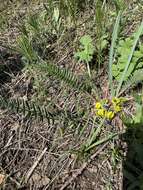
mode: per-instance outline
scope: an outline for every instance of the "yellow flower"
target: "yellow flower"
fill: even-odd
[[[122,103],[123,103],[127,101],[129,99],[122,97],[120,97],[121,104]]]
[[[115,104],[120,104],[121,102],[120,98],[115,97],[112,99],[112,103]]]
[[[114,109],[115,113],[120,112],[122,110],[121,106],[117,105],[113,107],[115,108]]]
[[[99,116],[104,117],[105,113],[104,109],[99,109],[97,112],[98,117]]]
[[[110,111],[108,111],[105,113],[105,117],[110,120],[112,120],[113,119],[115,115],[114,112]]]
[[[100,102],[97,102],[95,105],[95,107],[96,109],[100,109],[102,106]]]

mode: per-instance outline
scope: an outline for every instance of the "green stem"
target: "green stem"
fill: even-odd
[[[88,138],[90,139],[87,141],[87,147],[86,145],[87,148],[91,146],[91,145],[96,139],[102,128],[103,125],[104,127],[103,123],[104,124],[105,119],[103,119],[98,127],[95,131],[96,132],[93,132],[92,136]]]
[[[119,11],[116,21],[113,32],[112,36],[112,40],[111,45],[109,56],[109,85],[111,90],[111,94],[112,98],[114,95],[113,80],[112,70],[112,66],[114,59],[113,61],[114,57],[114,49],[115,47],[118,34],[119,25],[121,16],[121,12]]]

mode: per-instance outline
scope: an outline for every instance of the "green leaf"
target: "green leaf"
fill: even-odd
[[[142,21],[140,26],[136,33],[135,32],[133,44],[131,49],[130,52],[129,56],[128,57],[127,62],[125,62],[125,67],[121,77],[119,81],[118,87],[117,88],[116,95],[117,97],[119,93],[121,89],[121,88],[126,76],[127,72],[132,60],[135,50],[136,47],[140,37],[143,31],[143,21]]]
[[[114,61],[114,51],[116,46],[116,42],[118,35],[119,26],[121,17],[121,13],[119,10],[118,16],[117,16],[115,25],[113,30],[112,39],[110,50],[109,57],[109,73],[108,71],[109,79],[109,83],[111,90],[111,95],[114,96],[113,80],[112,66]]]
[[[92,43],[92,40],[90,36],[88,35],[83,35],[85,36],[81,37],[80,42],[83,46],[86,46]]]
[[[53,17],[56,23],[57,22],[58,22],[60,16],[59,9],[57,6],[55,9],[54,7]]]
[[[120,91],[119,96],[120,96],[126,91],[136,86],[137,84],[142,82],[143,80],[143,70],[141,69],[137,70],[132,74],[133,75],[128,78],[130,79],[127,79],[123,85],[121,92]]]
[[[136,123],[140,123],[142,116],[142,106],[140,104],[136,103],[136,114],[134,118],[134,121],[135,125]]]
[[[92,60],[94,51],[95,49],[92,43],[92,40],[90,36],[88,35],[83,36],[80,40],[81,45],[80,49],[82,49],[76,53],[75,52],[75,57],[79,58],[80,61],[90,62]]]
[[[120,85],[118,87],[118,92],[119,90],[119,89],[126,80],[128,80],[131,75],[138,69],[142,69],[143,64],[140,62],[143,60],[139,60],[143,57],[142,49],[143,51],[142,45],[137,43],[139,39],[141,32],[143,28],[143,24],[142,23],[138,31],[136,32],[131,36],[123,40],[123,39],[120,40],[118,46],[117,50],[117,54],[118,58],[117,63],[114,63],[112,67],[112,70],[114,78],[118,81],[120,81]],[[124,72],[124,77],[123,75]],[[121,80],[122,78],[122,82]]]

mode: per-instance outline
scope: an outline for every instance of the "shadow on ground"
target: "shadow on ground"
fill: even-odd
[[[18,73],[19,75],[24,66],[21,61],[21,56],[18,54],[14,52],[12,52],[7,49],[0,46],[0,95],[6,98],[10,97],[9,96],[9,94],[11,87],[11,83],[12,79],[16,77]]]
[[[0,84],[3,84],[7,82],[11,81],[11,77],[15,75],[20,72],[23,67],[23,64],[21,62],[21,58],[19,54],[11,52],[8,50],[4,48],[0,47]]]
[[[126,157],[126,159],[123,164],[123,190],[143,190],[143,122],[141,122],[137,124],[128,124],[126,133],[124,137],[127,144],[128,149]]]

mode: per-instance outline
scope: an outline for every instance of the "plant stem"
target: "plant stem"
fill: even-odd
[[[112,65],[114,60],[113,61],[114,57],[114,50],[116,43],[118,32],[121,15],[121,13],[120,10],[116,19],[116,21],[113,32],[112,36],[112,40],[111,45],[109,56],[109,75],[108,73],[109,77],[109,84],[111,91],[111,95],[113,98],[114,94],[113,81],[112,69]]]
[[[89,65],[88,61],[87,63],[86,61],[88,73],[90,78],[91,78],[91,73]]]

